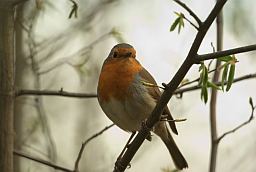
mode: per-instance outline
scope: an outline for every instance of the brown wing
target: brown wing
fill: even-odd
[[[145,82],[152,83],[152,84],[157,85],[156,81],[154,79],[151,75],[147,70],[143,68],[140,72],[141,73],[139,73],[142,78]],[[152,87],[148,86],[147,88],[149,93],[152,97],[158,101],[161,95],[161,93],[158,87]],[[173,118],[167,106],[164,108],[163,115],[167,115],[167,119],[169,120],[173,120]],[[170,127],[175,134],[178,134],[178,132],[176,128],[175,122],[173,122],[169,121],[169,123]]]

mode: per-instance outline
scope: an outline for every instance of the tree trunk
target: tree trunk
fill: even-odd
[[[15,78],[15,87],[18,88],[25,88],[23,82],[24,84],[24,79],[27,73],[25,72],[27,67],[25,61],[25,59],[23,51],[24,44],[23,39],[23,33],[22,28],[19,22],[23,22],[23,14],[24,6],[25,5],[21,4],[16,8],[15,25],[15,52],[17,59],[16,57]],[[18,99],[15,100],[14,121],[14,127],[15,135],[14,148],[18,150],[20,150],[20,149],[22,138],[23,127],[24,125],[22,124],[24,116],[24,104]],[[21,166],[22,162],[21,158],[17,156],[14,156],[14,172],[22,172]]]
[[[14,134],[13,129],[13,124],[14,102],[15,97],[14,86],[14,67],[15,63],[14,52],[14,9],[12,6],[8,5],[7,1],[5,1],[0,3],[0,63],[0,172],[13,172],[13,138]]]

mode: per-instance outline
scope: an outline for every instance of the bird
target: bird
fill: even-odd
[[[136,51],[131,44],[121,43],[114,46],[111,50],[108,56],[103,63],[99,77],[97,91],[97,96],[99,104],[106,115],[113,123],[123,130],[132,133],[140,130],[143,121],[150,115],[161,95],[161,92],[158,87],[149,86],[149,84],[158,85],[153,77],[136,59]],[[168,121],[170,127],[174,134],[178,134],[175,123],[171,114],[167,106],[163,110],[162,116],[168,120],[160,120],[155,125],[152,130],[155,134],[159,136],[166,146],[170,154],[177,169],[181,169],[188,168],[188,164],[175,142],[167,126],[167,121]]]

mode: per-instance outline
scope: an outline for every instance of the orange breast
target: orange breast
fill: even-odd
[[[124,59],[112,59],[108,61],[103,65],[99,79],[98,88],[98,93],[99,101],[108,101],[110,97],[112,97],[118,100],[123,100],[127,94],[127,90],[129,86],[133,81],[135,75],[141,70],[142,70],[142,67],[135,58],[126,58]]]

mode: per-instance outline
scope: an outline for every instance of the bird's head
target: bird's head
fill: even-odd
[[[119,59],[126,58],[135,58],[136,56],[136,50],[130,45],[126,43],[121,43],[116,45],[112,48],[112,49],[108,57],[109,58],[118,58],[116,59],[121,58]]]

